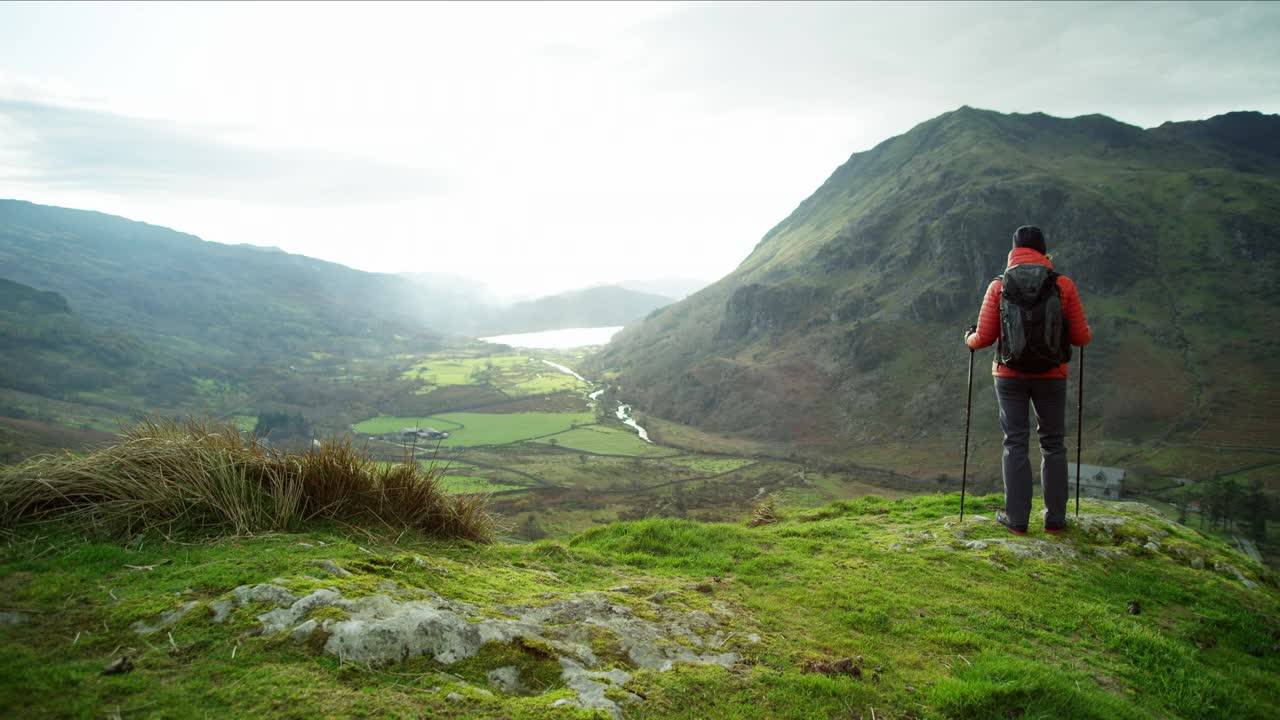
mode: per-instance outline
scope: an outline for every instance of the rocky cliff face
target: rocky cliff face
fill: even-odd
[[[627,397],[650,414],[722,431],[813,443],[919,435],[952,414],[950,395],[963,396],[967,356],[959,342],[961,329],[974,321],[984,288],[1004,267],[1013,228],[1031,222],[1046,229],[1055,264],[1079,285],[1098,343],[1090,349],[1091,415],[1118,433],[1187,427],[1231,435],[1240,415],[1228,399],[1246,381],[1268,398],[1275,393],[1275,305],[1265,299],[1277,283],[1276,258],[1280,251],[1280,118],[1245,112],[1144,130],[1100,116],[1063,119],[1038,114],[1013,116],[961,107],[848,159],[818,190],[768,233],[732,275],[623,332],[595,362],[595,370],[615,369]],[[1228,378],[1213,371],[1225,356],[1238,371]]]

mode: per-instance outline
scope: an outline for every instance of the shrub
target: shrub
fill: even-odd
[[[409,456],[402,465],[381,465],[346,439],[333,439],[301,454],[284,453],[264,445],[256,435],[243,434],[232,425],[211,425],[198,421],[146,420],[125,430],[117,443],[85,455],[67,454],[36,458],[16,466],[0,468],[0,527],[65,518],[93,527],[132,533],[157,526],[175,526],[241,534],[285,529],[311,519],[330,519],[413,528],[436,536],[485,542],[491,539],[495,518],[487,511],[487,495],[447,495],[439,481],[443,472],[434,466],[423,470]]]

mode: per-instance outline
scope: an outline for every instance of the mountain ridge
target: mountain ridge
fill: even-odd
[[[966,107],[939,116],[848,158],[816,190],[764,236],[738,268],[707,288],[620,333],[591,366],[595,372],[611,371],[631,401],[651,415],[716,431],[819,445],[943,433],[955,425],[954,396],[964,397],[959,330],[973,321],[985,284],[1002,269],[1012,229],[1029,222],[1045,227],[1057,266],[1077,281],[1099,341],[1089,352],[1094,392],[1087,410],[1104,429],[1133,436],[1172,425],[1203,428],[1222,420],[1212,434],[1228,435],[1241,423],[1239,398],[1247,383],[1206,372],[1218,361],[1237,368],[1241,352],[1255,359],[1240,371],[1263,392],[1266,426],[1280,428],[1273,362],[1265,359],[1275,342],[1258,330],[1277,320],[1274,309],[1240,287],[1276,288],[1280,184],[1271,143],[1255,148],[1232,142],[1242,127],[1280,130],[1280,117],[1246,112],[1144,130],[1095,114],[1066,120],[1038,113],[1009,115]],[[1136,394],[1127,378],[1144,362],[1174,391],[1164,392],[1153,379]],[[1125,398],[1103,402],[1113,387]],[[1168,395],[1186,402],[1183,410],[1171,406]]]

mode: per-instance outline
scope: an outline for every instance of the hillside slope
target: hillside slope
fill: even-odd
[[[15,200],[0,200],[0,276],[61,294],[92,326],[121,329],[190,357],[224,365],[251,365],[261,357],[284,357],[304,349],[316,349],[334,344],[336,338],[358,339],[418,335],[455,328],[454,313],[431,311],[437,300],[444,304],[448,295],[434,293],[405,277],[363,272],[332,263],[270,249],[213,243],[173,230],[100,213],[36,205]]]
[[[141,395],[151,395],[156,389],[156,376],[174,367],[173,361],[152,351],[128,332],[96,330],[84,322],[62,295],[0,278],[0,387],[55,398],[68,399],[80,392],[97,391],[116,386],[130,386]]]
[[[966,522],[956,523],[956,494],[889,501],[872,497],[815,510],[783,512],[780,521],[758,527],[654,519],[599,527],[567,542],[478,546],[432,541],[412,533],[352,537],[335,527],[195,543],[157,533],[137,536],[125,547],[47,525],[13,535],[0,552],[0,715],[26,718],[122,715],[263,717],[610,718],[1007,718],[1273,718],[1280,712],[1280,594],[1273,576],[1224,546],[1130,504],[1086,503],[1083,518],[1064,535],[1015,538],[974,511],[998,499],[973,497]]]
[[[967,354],[959,340],[962,329],[975,320],[984,287],[1003,270],[1013,228],[1030,222],[1045,228],[1058,269],[1077,280],[1097,340],[1087,353],[1089,376],[1086,411],[1092,430],[1111,438],[1179,439],[1217,449],[1275,447],[1280,433],[1280,342],[1271,330],[1280,325],[1275,296],[1280,248],[1280,117],[1243,112],[1145,130],[1096,115],[1064,119],[1039,114],[1009,115],[964,107],[850,157],[823,185],[766,235],[733,274],[618,335],[592,368],[612,375],[628,399],[653,416],[717,431],[824,446],[957,435],[962,427]],[[994,430],[994,407],[986,387],[990,352],[977,356],[976,420],[984,430]]]

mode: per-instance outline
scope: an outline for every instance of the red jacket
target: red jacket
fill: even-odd
[[[980,312],[977,324],[977,331],[968,337],[967,342],[969,349],[976,350],[990,346],[999,340],[1001,327],[999,310],[1002,288],[1002,282],[997,278],[988,287]],[[1057,280],[1065,318],[1069,325],[1070,343],[1075,346],[1082,347],[1090,343],[1092,336],[1076,287],[1068,277],[1059,275]],[[1038,374],[1022,373],[1000,364],[998,355],[993,362],[992,374],[998,377],[1065,378],[1069,377],[1069,366],[1065,363],[1054,370]],[[1007,267],[1025,264],[1041,264],[1052,268],[1052,264],[1042,253],[1030,248],[1015,248],[1010,252]]]

